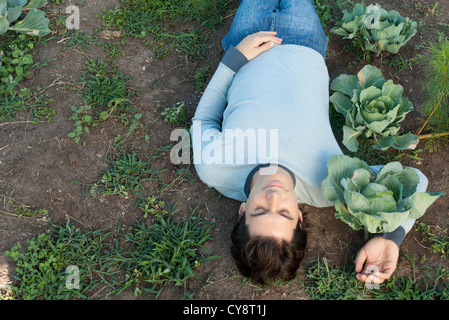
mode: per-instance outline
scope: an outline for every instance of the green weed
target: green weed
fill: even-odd
[[[206,86],[206,78],[210,75],[211,69],[211,64],[209,63],[208,65],[204,67],[199,69],[195,74],[196,86],[196,91],[199,92]]]
[[[158,200],[156,196],[149,196],[147,197],[146,197],[145,201],[139,204],[139,208],[142,210],[144,214],[144,218],[147,218],[149,214],[153,217],[158,217],[167,214],[168,212],[165,208],[166,205],[164,201],[160,200]]]
[[[104,172],[99,180],[91,187],[90,192],[93,196],[99,195],[102,196],[118,195],[121,197],[128,198],[130,191],[134,196],[139,197],[147,192],[144,187],[144,182],[146,181],[161,182],[160,174],[167,169],[155,170],[149,158],[147,162],[143,160],[137,155],[137,153],[133,151],[130,153],[124,153],[122,157],[111,161],[108,171]]]
[[[418,222],[415,227],[420,231],[424,238],[425,242],[430,244],[430,253],[436,253],[440,254],[442,258],[449,258],[449,237],[447,227],[436,226],[432,227],[422,222]]]
[[[33,122],[36,123],[43,119],[50,121],[52,117],[56,112],[51,105],[52,99],[50,99],[43,88],[37,88],[33,91],[18,85],[27,77],[30,76],[32,72],[43,65],[34,62],[33,57],[33,50],[36,45],[44,43],[47,41],[37,37],[28,36],[24,34],[11,36],[13,35],[0,35],[0,58],[2,58],[0,72],[0,121],[5,119],[10,120],[15,120],[17,114],[21,112],[28,112]]]
[[[13,208],[18,217],[23,217],[23,216],[27,217],[31,217],[44,216],[48,215],[48,211],[46,209],[40,208],[32,208],[13,199],[10,199],[8,202]]]
[[[68,51],[76,47],[80,48],[81,50],[90,48],[92,44],[93,45],[99,45],[97,37],[93,37],[79,29],[76,30],[73,30],[69,32],[65,35],[70,37],[69,38],[67,42],[65,43],[65,47]]]
[[[393,276],[381,285],[381,290],[372,290],[375,299],[382,300],[446,300],[449,298],[448,293],[448,285],[447,281],[449,277],[449,270],[445,270],[440,264],[435,272],[428,266],[421,266],[420,269],[426,277],[419,279],[418,280],[417,273],[419,269],[416,267],[414,258],[409,257],[408,255],[404,254],[411,264],[413,274],[412,277],[401,277]],[[430,272],[435,273],[435,275],[431,275]]]
[[[168,107],[164,108],[164,110],[161,114],[164,118],[164,122],[169,122],[170,124],[177,125],[181,123],[186,121],[185,109],[185,105],[184,102],[178,102],[172,107]]]

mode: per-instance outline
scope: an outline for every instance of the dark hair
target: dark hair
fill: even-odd
[[[272,237],[260,236],[250,237],[248,226],[245,221],[245,214],[244,212],[241,220],[235,225],[231,234],[232,245],[231,248],[231,253],[235,261],[240,272],[246,277],[251,278],[262,285],[269,281],[277,278],[285,281],[289,281],[295,277],[296,272],[303,257],[306,243],[306,232],[301,230],[298,224],[294,230],[293,238],[291,242]]]

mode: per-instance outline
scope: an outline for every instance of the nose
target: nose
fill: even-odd
[[[275,212],[278,210],[276,210],[281,200],[281,196],[279,192],[275,190],[271,190],[267,192],[266,196],[268,204],[268,206],[271,212]]]

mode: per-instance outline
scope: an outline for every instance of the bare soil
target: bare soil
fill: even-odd
[[[104,122],[85,135],[86,147],[76,143],[66,135],[73,129],[73,121],[69,120],[72,105],[81,106],[81,100],[77,93],[63,88],[65,83],[76,83],[87,56],[105,58],[103,50],[95,46],[83,52],[75,48],[68,52],[61,41],[61,34],[56,32],[46,46],[37,47],[34,59],[42,62],[52,58],[51,66],[38,69],[32,78],[23,82],[23,86],[32,88],[50,86],[47,91],[57,114],[49,123],[30,124],[26,114],[15,123],[0,123],[0,252],[8,250],[17,243],[33,237],[49,228],[49,224],[35,219],[18,218],[11,214],[11,208],[4,199],[12,198],[30,206],[47,209],[52,223],[63,224],[69,219],[82,228],[116,228],[118,223],[134,225],[134,221],[143,219],[142,211],[134,208],[135,199],[92,197],[86,192],[83,198],[80,185],[72,180],[93,184],[108,167],[107,159],[118,154],[111,144],[118,133],[125,136],[128,128],[122,126],[118,119]],[[237,218],[238,202],[222,197],[217,201],[218,192],[201,183],[192,165],[188,173],[193,182],[185,178],[176,180],[176,171],[186,165],[173,165],[167,152],[152,164],[158,169],[169,169],[162,175],[165,183],[175,182],[163,195],[162,199],[169,203],[177,202],[180,215],[188,216],[188,206],[198,206],[203,218],[214,223],[211,240],[206,244],[211,254],[222,258],[211,261],[208,269],[200,268],[198,279],[189,282],[188,289],[198,299],[220,300],[225,299],[299,299],[307,297],[298,283],[278,284],[261,288],[245,281],[237,271],[229,252],[231,230]],[[131,141],[133,149],[150,154],[157,148],[170,145],[170,132],[177,127],[164,122],[156,102],[161,100],[164,107],[183,100],[188,107],[187,114],[190,120],[201,96],[195,89],[195,72],[210,63],[214,71],[223,54],[220,42],[232,22],[233,15],[229,15],[207,43],[207,59],[195,62],[190,61],[175,53],[164,59],[150,62],[154,54],[141,40],[129,38],[129,44],[120,48],[126,54],[114,60],[121,72],[132,76],[134,88],[143,88],[140,96],[132,99],[136,107],[143,115],[142,121],[149,127],[145,130],[137,129]],[[365,242],[363,232],[356,232],[334,217],[334,208],[321,209],[300,205],[305,217],[305,227],[308,232],[307,250],[297,276],[302,278],[310,265],[319,257],[325,257],[338,265],[352,265],[356,254]],[[406,94],[413,103],[416,110],[409,114],[403,126],[406,131],[416,131],[424,119],[418,109],[425,99],[422,88],[424,74],[413,66],[399,72],[375,59],[369,63],[381,68],[385,76],[404,86]],[[449,149],[443,146],[438,152],[422,151],[420,161],[402,157],[401,163],[420,169],[430,180],[428,191],[445,192],[449,182]],[[385,8],[398,10],[403,16],[416,17],[423,26],[449,22],[449,2],[439,1],[442,12],[438,17],[429,11],[427,16],[416,9],[415,2],[427,6],[425,1],[398,0],[393,3],[389,1],[378,1]],[[347,66],[355,57],[350,53],[342,52],[343,40],[331,37],[327,62],[331,79],[342,73],[355,74],[362,66],[362,62],[352,69]],[[434,268],[447,263],[436,254],[429,253],[420,233],[413,229],[404,240],[400,250],[419,261],[426,257],[425,264]],[[101,22],[99,17],[105,10],[115,8],[119,0],[87,1],[80,7],[82,31],[94,35]],[[434,28],[426,27],[399,51],[405,60],[423,52],[422,44],[434,38]],[[420,220],[430,225],[444,225],[449,217],[447,196],[442,196]],[[0,290],[11,284],[15,266],[11,259],[0,254]],[[47,4],[44,10],[57,19],[68,16],[64,11],[67,4],[59,5]],[[411,264],[402,254],[395,274],[409,276],[411,272]],[[166,289],[159,299],[182,299],[182,290]],[[131,293],[123,293],[119,299],[135,299]],[[161,187],[149,185],[149,189],[157,192]],[[146,133],[150,136],[147,143],[143,137]],[[418,148],[425,148],[425,142],[421,142]],[[150,295],[138,299],[153,299]]]

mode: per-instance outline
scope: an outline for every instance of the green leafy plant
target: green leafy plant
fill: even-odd
[[[6,51],[0,55],[3,61],[3,68],[0,68],[0,92],[7,93],[15,89],[15,88],[24,77],[28,76],[34,63],[31,51],[36,44],[26,35],[23,34],[16,37],[6,37],[0,44],[0,52],[2,48]]]
[[[168,122],[175,125],[180,123],[186,121],[185,109],[185,105],[184,102],[178,102],[172,107],[168,107],[164,108],[164,111],[160,114],[165,117],[164,118],[164,122]]]
[[[23,217],[23,216],[27,217],[31,217],[44,216],[48,215],[48,211],[46,209],[38,208],[32,208],[15,200],[11,199],[7,203],[11,204],[15,212],[18,216],[19,217]]]
[[[51,106],[52,99],[49,99],[45,88],[37,87],[33,90],[18,85],[41,65],[33,61],[32,51],[38,44],[47,41],[38,37],[33,37],[25,34],[13,35],[9,33],[1,36],[0,47],[0,51],[4,51],[0,56],[0,60],[2,60],[2,68],[0,68],[0,121],[4,119],[15,120],[16,114],[23,111],[28,111],[34,124],[44,118],[48,121],[50,121],[55,111]]]
[[[343,143],[351,152],[356,152],[359,146],[359,137],[374,138],[374,149],[386,150],[391,147],[400,150],[413,149],[418,142],[418,138],[410,133],[399,135],[400,127],[399,123],[404,120],[407,113],[413,110],[412,104],[406,97],[402,97],[403,87],[395,84],[390,80],[386,81],[378,68],[367,64],[356,76],[343,74],[333,80],[330,87],[334,92],[329,99],[335,110],[345,116],[345,124],[343,128]]]
[[[0,35],[4,34],[9,30],[24,34],[41,37],[51,32],[49,28],[49,19],[45,17],[45,12],[36,9],[42,6],[48,1],[45,0],[0,0]],[[0,73],[2,69],[3,52],[0,48]],[[25,11],[27,12],[25,17],[21,21],[16,22],[22,15]],[[20,73],[20,69],[19,71],[16,73]]]
[[[321,185],[321,189],[325,198],[335,203],[336,217],[346,223],[355,230],[365,229],[370,233],[380,233],[393,231],[405,221],[418,219],[422,216],[430,205],[444,193],[416,192],[416,188],[419,182],[419,176],[413,168],[405,168],[398,162],[391,162],[382,167],[376,176],[372,169],[362,160],[343,155],[333,155],[328,162],[328,175]]]
[[[423,236],[426,243],[430,243],[430,253],[436,253],[440,254],[442,258],[449,258],[449,237],[448,233],[447,226],[444,227],[440,226],[430,226],[422,222],[421,222],[415,227],[420,231]]]
[[[72,111],[74,112],[69,118],[69,120],[73,120],[75,128],[72,132],[68,133],[68,137],[74,138],[75,143],[81,143],[86,146],[86,143],[81,137],[84,132],[89,133],[91,127],[97,126],[102,122],[107,120],[116,109],[118,105],[122,104],[124,102],[128,103],[130,101],[126,99],[118,99],[109,101],[106,110],[99,112],[94,112],[91,105],[84,105],[78,108],[76,106],[72,106]]]
[[[417,23],[407,18],[403,18],[396,10],[387,11],[377,4],[366,7],[363,3],[357,3],[353,8],[352,12],[345,11],[340,24],[331,29],[331,33],[341,36],[345,39],[351,39],[355,46],[365,52],[373,52],[378,56],[385,52],[397,54],[400,48],[406,44],[417,32]]]
[[[327,26],[327,24],[331,17],[331,12],[332,8],[331,7],[326,1],[320,0],[314,0],[314,4],[318,15],[323,26],[325,29]]]
[[[149,214],[153,217],[156,217],[164,215],[168,213],[168,212],[165,208],[166,205],[164,201],[160,200],[159,201],[155,195],[146,197],[145,201],[139,204],[139,208],[144,212],[144,218],[147,218]]]

